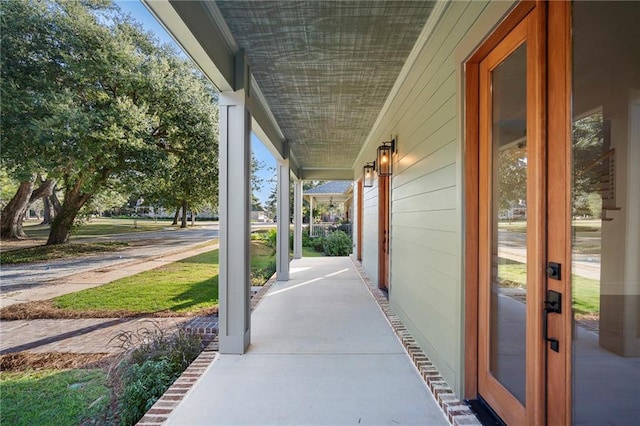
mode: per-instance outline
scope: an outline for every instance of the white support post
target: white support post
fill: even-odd
[[[277,242],[276,255],[277,259],[276,270],[276,279],[279,281],[289,281],[289,243],[290,221],[290,174],[289,163],[286,159],[278,162],[277,169]]]
[[[294,259],[302,259],[302,222],[303,216],[302,212],[303,196],[303,189],[302,180],[295,180],[294,187]]]
[[[309,222],[309,234],[312,238],[313,237],[315,236],[313,223],[314,224],[313,212],[314,208],[314,197],[310,195],[309,204],[310,213]]]
[[[251,127],[251,116],[247,106],[247,95],[244,89],[220,93],[219,108],[219,214],[220,218],[219,233],[219,349],[222,354],[244,354],[250,343],[250,209],[251,189],[250,185],[251,151],[250,137]],[[240,56],[236,61],[236,65],[246,69],[244,57]]]

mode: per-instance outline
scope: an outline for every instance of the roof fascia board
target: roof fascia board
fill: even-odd
[[[385,116],[388,112],[391,105],[394,101],[415,63],[419,57],[421,52],[429,40],[433,31],[441,19],[452,0],[437,0],[432,11],[429,16],[426,23],[417,39],[390,92],[359,153],[353,165],[354,170],[358,170],[361,167],[368,161],[369,156],[375,156],[375,150],[378,144],[374,137]]]
[[[232,90],[234,58],[225,41],[217,29],[213,30],[214,26],[211,18],[199,2],[182,2],[141,0],[144,5],[167,31],[176,42],[221,92]],[[197,21],[197,25],[188,26],[184,20],[189,18],[189,22]],[[209,28],[210,32],[205,34],[205,28]],[[204,39],[206,43],[200,41]]]

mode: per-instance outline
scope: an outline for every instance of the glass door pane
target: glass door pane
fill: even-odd
[[[493,163],[492,194],[492,252],[490,309],[490,373],[524,405],[525,401],[526,318],[527,232],[527,149],[526,130],[527,126],[526,95],[526,44],[522,44],[503,62],[493,70],[491,83],[492,97],[492,134],[491,138]]]
[[[582,425],[623,425],[638,424],[640,417],[640,27],[640,2],[574,2],[573,10],[572,153],[573,178],[572,189],[572,273],[573,341],[573,422]]]

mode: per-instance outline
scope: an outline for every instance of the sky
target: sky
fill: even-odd
[[[115,2],[121,9],[125,13],[130,14],[133,19],[141,24],[146,30],[155,34],[161,42],[170,44],[176,47],[177,50],[181,51],[181,49],[173,39],[139,0],[121,0]],[[257,159],[266,165],[257,173],[263,180],[263,184],[260,191],[256,195],[264,206],[266,201],[271,193],[274,184],[270,183],[275,173],[276,162],[274,157],[267,149],[256,135],[253,132],[251,135],[252,149]]]

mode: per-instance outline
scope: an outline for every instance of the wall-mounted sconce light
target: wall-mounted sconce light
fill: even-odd
[[[375,161],[373,162],[367,162],[363,168],[363,186],[366,187],[373,187],[374,177],[375,165]]]
[[[378,176],[382,177],[385,176],[391,176],[393,172],[393,162],[392,155],[395,151],[396,145],[395,139],[390,140],[392,141],[384,142],[377,150],[377,160],[376,158],[377,172]]]

